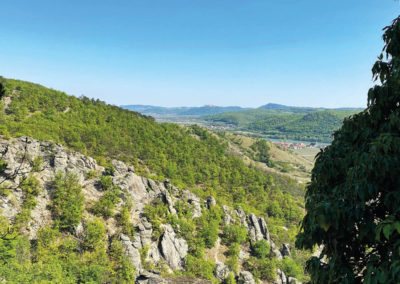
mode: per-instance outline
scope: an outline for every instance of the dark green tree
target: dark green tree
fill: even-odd
[[[0,99],[2,99],[2,98],[5,94],[5,89],[2,83],[0,81]],[[1,76],[0,78],[1,80]]]
[[[312,283],[400,283],[400,16],[392,24],[384,29],[383,39],[385,43],[382,53],[372,68],[373,78],[381,82],[368,91],[368,106],[364,111],[345,120],[342,128],[334,133],[334,139],[331,145],[319,153],[312,174],[312,179],[305,196],[307,213],[302,222],[302,231],[298,234],[296,243],[299,248],[311,249],[316,245],[322,245],[321,257],[313,257],[308,261],[306,269],[310,274]]]

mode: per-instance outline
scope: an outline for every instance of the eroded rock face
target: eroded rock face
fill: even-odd
[[[282,247],[281,252],[282,256],[290,256],[291,252],[290,254],[290,248],[288,244],[284,243],[283,245],[282,243]]]
[[[239,275],[239,277],[237,283],[240,284],[256,284],[256,281],[255,281],[253,276],[251,272],[247,271],[241,271]]]
[[[169,267],[173,270],[179,270],[183,268],[184,260],[187,254],[188,250],[188,246],[185,240],[177,237],[173,229],[170,225],[161,225],[164,232],[161,239],[160,246],[161,253]]]
[[[221,280],[224,280],[228,275],[231,271],[229,269],[226,265],[222,263],[218,263],[216,266],[215,273],[214,273],[217,278]]]
[[[212,196],[208,196],[207,199],[207,208],[210,208],[216,205],[216,201],[214,197]]]
[[[114,168],[113,183],[121,188],[121,203],[116,206],[118,211],[123,201],[131,199],[133,204],[130,218],[136,229],[136,235],[131,239],[120,231],[114,222],[105,222],[108,237],[118,236],[125,254],[140,275],[136,283],[193,283],[194,279],[181,278],[181,282],[169,279],[162,279],[159,275],[145,271],[140,254],[140,250],[147,248],[146,260],[157,266],[168,265],[170,270],[184,270],[185,259],[188,252],[188,246],[185,240],[177,236],[171,225],[166,224],[160,225],[163,233],[159,239],[155,239],[153,227],[144,214],[144,208],[156,199],[163,201],[168,206],[169,214],[176,214],[175,206],[176,202],[187,202],[191,208],[193,218],[200,217],[204,208],[210,208],[216,205],[216,199],[210,195],[205,201],[188,190],[180,190],[172,185],[169,181],[162,183],[136,175],[132,166],[127,165],[120,161],[113,160],[112,164]],[[19,211],[25,195],[18,186],[20,179],[32,172],[32,160],[40,155],[43,159],[40,171],[34,174],[42,186],[40,194],[36,197],[37,205],[32,211],[29,229],[26,233],[30,239],[35,239],[39,228],[48,225],[52,222],[51,213],[48,208],[52,189],[51,185],[58,171],[75,173],[82,185],[82,191],[87,201],[92,203],[98,200],[103,193],[97,188],[98,178],[88,178],[88,173],[93,171],[99,175],[103,174],[105,169],[97,164],[95,160],[73,151],[67,149],[56,143],[49,141],[39,141],[24,137],[9,140],[5,140],[0,137],[0,154],[7,162],[6,174],[11,176],[10,185],[15,187],[12,193],[9,197],[0,196],[0,204],[1,214],[12,222]],[[243,225],[247,230],[252,241],[258,241],[264,239],[270,242],[272,250],[278,259],[283,259],[280,251],[271,240],[266,222],[263,218],[259,218],[254,214],[246,215],[243,209],[239,207],[235,210],[227,206],[223,206],[224,216],[224,225],[230,225],[236,223]],[[221,280],[225,279],[230,271],[224,263],[216,260],[217,264],[215,272],[215,276]],[[253,275],[247,271],[240,271],[238,283],[255,283]],[[74,235],[79,238],[84,237],[84,230],[82,224],[75,226]],[[241,248],[238,258],[242,261],[250,257],[249,252]],[[280,283],[287,284],[287,279],[283,272],[278,271]],[[286,251],[291,251],[282,247],[282,254],[287,255]]]
[[[138,272],[141,272],[142,268],[140,253],[139,249],[134,246],[131,241],[129,237],[121,233],[120,238],[121,244],[124,250],[125,255],[130,262],[135,268]]]
[[[283,271],[282,271],[279,269],[277,269],[277,278],[275,282],[275,284],[287,284],[287,280],[286,276]]]

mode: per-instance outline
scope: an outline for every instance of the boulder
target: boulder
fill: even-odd
[[[300,284],[302,283],[295,278],[293,277],[288,277],[287,282],[287,284]]]
[[[120,234],[120,238],[121,244],[124,250],[124,253],[128,260],[135,268],[139,273],[142,269],[141,259],[139,249],[135,248],[132,243],[129,237],[123,234]]]
[[[268,228],[266,223],[265,219],[261,217],[261,218],[258,219],[259,224],[261,231],[262,235],[263,233],[264,239],[265,239],[269,242],[271,241]]]
[[[250,237],[253,242],[262,240],[263,238],[264,240],[264,235],[262,234],[259,222],[257,218],[254,213],[251,213],[248,217],[249,222],[248,223],[248,230]]]
[[[256,281],[255,281],[253,276],[251,272],[247,271],[241,271],[239,275],[239,277],[237,283],[240,284],[256,284]]]
[[[187,254],[188,250],[188,246],[185,240],[177,237],[173,229],[170,225],[162,225],[161,227],[164,231],[161,240],[160,244],[160,248],[161,254],[170,268],[173,270],[182,270],[183,268],[184,260]]]
[[[218,263],[216,266],[215,272],[214,273],[216,278],[217,278],[223,281],[228,275],[230,272],[229,268],[226,265],[222,263]]]
[[[281,251],[281,253],[283,257],[286,256],[290,256],[290,254],[291,254],[289,245],[285,243],[283,243]]]
[[[282,271],[279,269],[277,269],[277,278],[274,283],[277,284],[287,284],[287,280],[286,276],[283,271]]]
[[[216,201],[214,197],[212,196],[208,196],[207,199],[207,208],[211,208],[211,207],[216,205]]]
[[[231,215],[230,216],[231,211],[229,207],[225,205],[223,205],[224,217],[224,222],[225,226],[227,226],[235,222],[234,221],[234,220]]]

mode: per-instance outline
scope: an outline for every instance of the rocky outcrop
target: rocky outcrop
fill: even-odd
[[[170,181],[160,182],[139,176],[134,171],[134,167],[113,159],[111,163],[113,170],[112,179],[114,184],[120,188],[121,203],[116,205],[118,211],[125,200],[130,200],[134,204],[129,217],[135,228],[136,234],[130,237],[121,233],[115,222],[104,222],[108,238],[118,237],[125,255],[138,272],[137,283],[197,283],[209,283],[187,278],[173,279],[164,278],[154,271],[146,271],[150,267],[145,263],[150,262],[152,267],[162,267],[166,265],[169,271],[185,269],[185,261],[188,251],[188,244],[183,238],[179,237],[171,225],[165,224],[153,226],[145,216],[144,212],[146,205],[152,204],[156,199],[163,202],[168,208],[169,213],[173,215],[177,214],[175,207],[177,203],[185,203],[190,207],[193,218],[200,217],[204,211],[218,205],[212,195],[205,200],[187,190],[181,190],[173,186]],[[49,141],[38,141],[27,137],[5,140],[0,137],[0,157],[8,162],[4,174],[8,176],[8,182],[13,191],[9,196],[0,196],[0,213],[12,222],[23,204],[24,194],[19,186],[22,179],[33,172],[33,160],[38,157],[43,158],[39,169],[35,169],[34,175],[41,184],[43,189],[36,198],[37,204],[31,212],[31,219],[26,233],[31,240],[35,239],[39,228],[48,225],[52,222],[51,213],[48,208],[52,189],[51,185],[57,172],[70,172],[76,174],[82,186],[82,191],[89,206],[98,200],[103,193],[98,187],[99,178],[95,176],[105,174],[106,169],[98,165],[94,159],[67,149],[56,143]],[[289,246],[284,245],[281,252],[271,240],[266,221],[252,213],[247,215],[240,206],[234,210],[224,204],[223,209],[224,214],[223,221],[224,225],[240,224],[246,228],[252,242],[264,239],[271,243],[271,249],[278,259],[291,254]],[[214,272],[215,276],[222,281],[231,271],[224,262],[224,257],[218,258],[219,242],[214,249],[216,268]],[[249,271],[240,271],[238,278],[238,283],[256,284],[254,277]],[[239,253],[239,262],[243,263],[251,255],[248,247],[242,246]],[[84,235],[84,228],[81,222],[74,228],[73,233],[76,238],[83,239]],[[278,271],[279,284],[287,284],[288,280],[282,271]],[[290,278],[291,283],[299,283],[294,279]],[[85,213],[90,219],[90,212]],[[0,176],[0,183],[4,177]]]
[[[214,273],[217,278],[221,280],[221,281],[225,279],[231,271],[230,270],[226,265],[222,263],[218,263],[216,266],[215,272]]]
[[[169,267],[173,270],[179,270],[183,268],[184,260],[187,254],[188,250],[188,246],[185,240],[177,237],[173,229],[170,225],[162,225],[164,232],[160,244],[160,249],[161,253]]]
[[[216,205],[216,201],[214,197],[212,196],[208,196],[207,199],[207,204],[206,202],[207,208],[210,208]]]
[[[256,284],[256,281],[255,281],[253,276],[251,272],[247,271],[241,271],[239,275],[237,283],[240,284]]]
[[[286,256],[290,256],[291,252],[290,254],[290,248],[288,244],[284,243],[282,245],[281,253],[283,257]]]

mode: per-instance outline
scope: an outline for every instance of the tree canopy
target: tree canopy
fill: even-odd
[[[322,245],[322,252],[319,257],[314,257],[309,260],[306,268],[310,274],[312,283],[400,283],[400,16],[392,24],[384,29],[383,39],[385,43],[382,53],[372,68],[373,78],[381,82],[368,91],[368,106],[364,111],[345,120],[341,129],[335,132],[332,144],[318,154],[311,180],[305,196],[307,213],[302,222],[302,231],[298,234],[296,243],[299,248],[311,249],[317,245]]]

